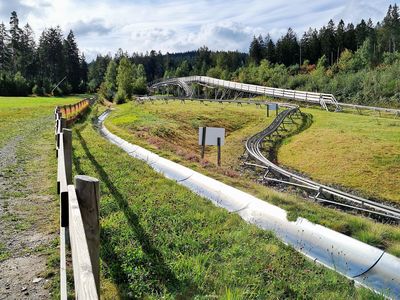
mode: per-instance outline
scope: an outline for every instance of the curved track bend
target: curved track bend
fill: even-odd
[[[257,167],[264,169],[265,171],[263,178],[263,182],[274,182],[298,187],[307,191],[311,198],[319,202],[339,206],[345,209],[350,209],[359,211],[373,215],[382,219],[389,219],[400,223],[400,209],[371,200],[360,197],[316,182],[312,180],[284,169],[275,164],[266,158],[262,152],[263,144],[266,140],[271,140],[275,135],[279,135],[279,131],[284,130],[284,125],[287,120],[292,118],[301,114],[299,106],[293,104],[283,103],[279,103],[280,107],[286,108],[282,110],[268,127],[252,136],[246,141],[245,145],[246,151],[250,158],[254,159],[256,163],[245,162],[245,165]],[[270,102],[262,101],[232,100],[197,99],[193,98],[190,101],[247,104],[266,105]],[[151,97],[140,97],[138,101],[147,101],[157,99],[186,101],[184,98],[164,97],[153,96]]]
[[[286,118],[290,118],[299,112],[298,106],[289,105],[287,109],[281,111],[271,124],[264,130],[250,137],[245,144],[248,154],[260,164],[247,164],[260,167],[266,170],[262,180],[267,181],[277,182],[302,188],[306,190],[310,193],[314,192],[314,195],[309,196],[319,202],[337,205],[346,208],[358,210],[382,217],[400,221],[400,209],[395,208],[381,203],[350,194],[334,188],[318,183],[307,178],[296,174],[282,168],[267,159],[262,152],[262,145],[265,140],[271,138],[281,127]],[[284,179],[276,179],[267,175],[272,174],[282,178]]]

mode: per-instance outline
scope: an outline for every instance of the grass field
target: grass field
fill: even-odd
[[[56,105],[68,104],[77,102],[80,97],[53,98],[47,97],[28,97],[24,98],[10,97],[0,97],[0,271],[0,298],[18,299],[27,297],[21,289],[25,287],[31,298],[36,299],[50,298],[49,284],[57,281],[59,266],[59,258],[57,233],[59,229],[58,217],[59,205],[55,194],[56,166],[56,161],[54,153],[54,109]],[[45,278],[36,284],[31,281],[36,277]],[[55,298],[57,293],[52,293]]]
[[[55,105],[62,104],[71,104],[76,102],[81,98],[77,97],[54,98],[48,97],[0,97],[0,118],[1,122],[0,133],[0,148],[13,137],[20,135],[28,127],[33,127],[32,121],[35,124],[45,117],[49,117],[49,113],[54,112]]]
[[[353,189],[366,196],[400,203],[400,120],[392,118],[383,118],[353,114],[337,113],[333,114],[317,109],[308,109],[304,112],[312,114],[313,122],[310,128],[297,135],[291,137],[285,140],[278,153],[279,163],[300,171],[321,182],[342,186]]]
[[[265,127],[274,117],[266,118],[264,110],[258,109],[253,106],[242,106],[231,105],[223,107],[219,104],[208,104],[171,102],[167,104],[158,101],[154,104],[139,104],[130,103],[119,105],[106,121],[107,128],[121,137],[133,143],[138,144],[154,151],[163,156],[192,168],[202,173],[239,188],[271,203],[286,209],[293,220],[300,216],[348,235],[385,250],[400,257],[400,227],[377,223],[369,219],[341,212],[335,209],[324,207],[296,196],[285,193],[280,193],[254,182],[254,178],[248,173],[242,174],[242,170],[236,168],[240,163],[240,157],[244,150],[243,142],[251,135]],[[228,128],[228,136],[222,150],[222,168],[216,167],[216,150],[209,146],[204,161],[200,159],[200,152],[197,143],[197,126],[205,124],[211,126],[223,126]],[[164,132],[172,131],[170,135],[165,136]],[[216,118],[220,118],[218,123],[213,122]]]
[[[143,162],[133,159],[120,149],[101,137],[88,122],[75,127],[73,139],[75,173],[90,175],[101,179],[101,226],[102,298],[109,299],[132,297],[150,299],[265,299],[270,298],[363,299],[378,297],[367,290],[354,288],[351,282],[334,272],[313,263],[279,241],[271,234],[246,223],[237,216],[214,206],[208,201],[194,194],[185,188],[155,172]],[[149,127],[145,120],[154,125],[162,135],[169,130],[159,130],[159,124],[152,113],[145,112],[141,105],[134,116],[115,114],[113,119],[118,124],[130,124],[135,120],[145,128]],[[229,118],[231,123],[246,124],[243,120],[230,116],[219,121],[221,125]],[[155,105],[152,109],[169,111],[174,106]],[[118,112],[135,109],[131,104],[118,107]],[[188,114],[198,115],[199,107],[188,107]],[[191,140],[193,135],[185,131],[180,137]],[[179,147],[183,141],[175,140],[169,147]],[[194,122],[190,116],[184,123]],[[194,141],[190,151],[196,151]],[[231,127],[240,130],[239,124]],[[143,135],[152,131],[142,130]],[[153,147],[162,147],[158,143]]]

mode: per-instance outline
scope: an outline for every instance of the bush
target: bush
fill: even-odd
[[[32,89],[32,93],[35,95],[39,96],[43,96],[45,93],[44,88],[39,86],[36,84],[35,84]]]
[[[67,95],[71,93],[73,90],[73,88],[71,84],[67,82],[63,84],[62,87],[63,94]]]
[[[58,87],[54,89],[53,92],[53,96],[62,96],[63,94],[63,92],[60,87]]]
[[[15,95],[19,95],[24,96],[28,95],[28,92],[29,88],[26,80],[22,75],[20,72],[17,72],[14,77],[15,91]]]
[[[127,99],[127,95],[125,91],[123,90],[119,90],[116,95],[115,98],[116,103],[119,104],[125,103]]]

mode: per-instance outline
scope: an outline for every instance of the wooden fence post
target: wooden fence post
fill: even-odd
[[[67,184],[68,185],[72,184],[72,133],[71,129],[69,129],[63,128],[62,131],[63,135],[64,153],[64,159],[65,169]]]
[[[89,250],[90,257],[98,295],[100,295],[100,278],[99,257],[100,237],[99,214],[99,201],[100,197],[99,180],[95,178],[83,175],[77,175],[75,178],[75,187],[84,227]]]
[[[58,156],[58,150],[60,146],[60,135],[65,127],[66,127],[66,119],[64,118],[60,118],[57,123],[56,134],[56,141],[57,145],[56,149],[56,159]]]

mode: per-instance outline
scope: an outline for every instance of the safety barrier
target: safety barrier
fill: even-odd
[[[55,131],[57,166],[57,192],[60,198],[60,298],[64,300],[68,298],[66,269],[67,271],[67,246],[70,245],[75,291],[75,298],[80,299],[99,299],[99,243],[100,239],[99,234],[99,180],[87,176],[79,175],[75,176],[75,186],[73,185],[72,176],[72,131],[66,128],[67,124],[71,124],[84,114],[93,98],[83,100],[74,105],[70,105],[56,108],[55,113]]]

